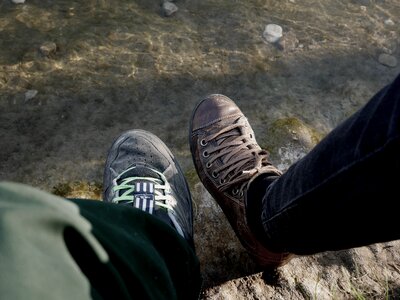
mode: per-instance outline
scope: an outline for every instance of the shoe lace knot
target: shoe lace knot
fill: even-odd
[[[240,117],[234,124],[225,127],[201,140],[200,144],[207,149],[202,153],[203,157],[208,158],[206,164],[206,168],[210,168],[219,159],[219,165],[213,169],[211,176],[215,179],[219,178],[219,190],[224,191],[233,187],[232,194],[242,196],[243,190],[248,182],[254,175],[268,172],[278,174],[280,173],[268,160],[269,153],[265,150],[261,149],[257,143],[254,136],[254,132],[246,125],[248,120],[244,117]]]

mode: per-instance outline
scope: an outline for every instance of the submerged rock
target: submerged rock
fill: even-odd
[[[385,25],[391,26],[395,25],[394,21],[389,18],[390,19],[388,19],[384,21]]]
[[[57,50],[57,45],[53,42],[46,42],[42,44],[39,49],[42,55],[47,56],[48,56],[55,53]]]
[[[378,61],[383,65],[390,67],[396,67],[397,65],[397,60],[394,56],[384,53],[378,57]]]
[[[274,43],[279,41],[283,34],[282,33],[283,31],[281,26],[274,24],[268,24],[265,28],[264,33],[263,31],[263,36],[266,41],[270,43]]]
[[[169,2],[164,2],[162,6],[163,15],[168,17],[172,15],[178,11],[178,7],[173,3]]]
[[[36,90],[29,90],[25,92],[25,101],[28,101],[34,98],[38,93],[38,91]]]

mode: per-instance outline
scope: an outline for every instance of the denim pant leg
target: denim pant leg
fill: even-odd
[[[271,183],[271,177],[258,178],[248,192],[263,191],[261,221],[264,231],[264,241],[277,251],[286,251],[297,254],[311,254],[323,251],[344,249],[392,240],[400,238],[400,95],[400,75],[393,83],[380,91],[366,105],[335,129],[307,155],[289,168],[287,172]]]

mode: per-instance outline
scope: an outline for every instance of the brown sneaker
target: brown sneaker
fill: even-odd
[[[250,230],[246,216],[246,205],[249,200],[246,196],[249,185],[259,174],[267,173],[275,176],[283,174],[267,161],[268,153],[260,148],[255,139],[254,133],[245,116],[232,100],[223,95],[210,95],[199,103],[193,113],[190,126],[190,146],[193,159],[197,172],[203,184],[221,207],[240,241],[244,247],[261,267],[269,268],[281,266],[288,261],[291,256],[287,253],[274,253],[265,247]]]

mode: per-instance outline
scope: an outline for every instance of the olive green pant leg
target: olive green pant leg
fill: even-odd
[[[152,216],[136,209],[90,200],[66,200],[24,185],[12,183],[0,183],[0,299],[91,299],[95,298],[114,299],[198,299],[201,281],[198,261],[194,252],[185,241],[171,228]]]

